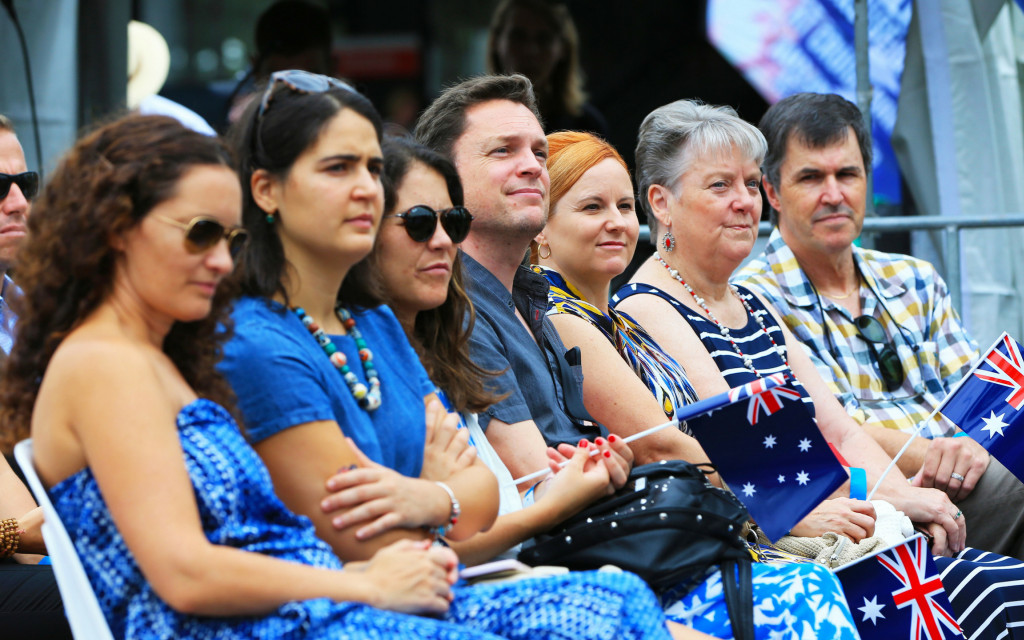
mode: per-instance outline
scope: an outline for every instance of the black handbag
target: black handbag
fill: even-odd
[[[753,640],[753,611],[751,577],[751,555],[740,533],[750,514],[734,495],[711,484],[706,477],[714,467],[675,460],[641,465],[633,469],[626,484],[613,495],[591,506],[535,539],[535,544],[521,549],[518,559],[531,566],[555,565],[577,570],[591,570],[610,564],[640,575],[656,592],[691,581],[694,587],[705,578],[709,569],[717,565],[722,571],[723,590],[736,640]]]

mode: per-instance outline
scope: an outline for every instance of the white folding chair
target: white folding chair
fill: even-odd
[[[34,468],[31,438],[15,444],[14,454],[44,515],[42,532],[71,630],[77,640],[114,640],[109,627],[73,544],[65,528],[51,502]]]

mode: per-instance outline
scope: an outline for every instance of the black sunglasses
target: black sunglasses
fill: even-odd
[[[410,238],[417,242],[427,242],[434,235],[439,217],[442,227],[453,243],[457,244],[462,242],[468,235],[473,217],[465,207],[455,207],[438,212],[425,205],[417,205],[402,213],[388,214],[383,217],[400,217],[404,222],[405,229]]]
[[[10,174],[0,173],[0,200],[4,199],[8,196],[12,183],[17,185],[26,199],[30,200],[38,195],[39,187],[39,173],[30,171],[17,174]]]
[[[290,90],[298,93],[309,94],[324,93],[334,88],[359,93],[350,85],[342,81],[326,76],[301,70],[285,70],[272,73],[263,93],[255,124],[255,136],[260,145],[262,144],[260,137],[261,120],[268,109],[274,94],[274,89],[278,83],[284,84]]]
[[[227,240],[230,256],[235,260],[248,242],[248,231],[241,227],[234,227],[228,228],[214,218],[203,216],[196,217],[186,223],[158,214],[151,214],[156,218],[164,222],[178,227],[184,230],[184,243],[187,251],[196,254],[212,249],[223,239]]]
[[[901,387],[905,378],[903,366],[882,325],[874,316],[862,315],[853,320],[860,338],[866,341],[878,368],[887,391],[893,391]],[[876,345],[881,345],[881,349],[876,349]]]

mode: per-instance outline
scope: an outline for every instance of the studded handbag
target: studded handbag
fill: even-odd
[[[713,567],[721,568],[723,588],[735,638],[741,640],[754,638],[751,577],[751,555],[741,533],[750,514],[734,495],[711,484],[706,476],[714,471],[713,467],[676,460],[641,465],[633,469],[626,484],[613,495],[593,505],[539,537],[519,553],[519,560],[532,566],[547,565],[565,566],[575,570],[588,570],[611,564],[635,573],[646,580],[656,592],[688,583],[699,584]]]

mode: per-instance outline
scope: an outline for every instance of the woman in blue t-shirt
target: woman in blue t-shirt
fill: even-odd
[[[372,270],[356,265],[370,253],[383,210],[381,120],[368,100],[346,85],[324,77],[298,72],[275,73],[262,99],[251,106],[232,134],[243,188],[243,221],[252,238],[239,267],[243,294],[233,313],[235,336],[226,344],[223,368],[236,393],[247,429],[285,504],[312,519],[320,536],[344,559],[361,559],[395,538],[435,536],[460,541],[491,525],[498,509],[497,482],[456,429],[458,416],[446,414],[433,392],[433,387],[391,310],[379,304]],[[669,637],[655,597],[635,575],[592,572],[516,582],[495,593],[492,586],[458,589],[446,619],[508,637]]]

